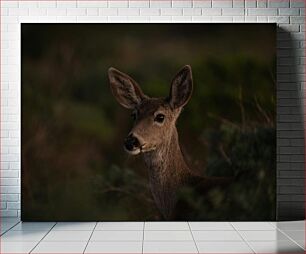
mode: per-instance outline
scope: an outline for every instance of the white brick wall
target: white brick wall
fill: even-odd
[[[297,184],[292,186],[292,179],[300,179],[304,177],[304,135],[302,117],[298,107],[300,98],[304,99],[305,63],[305,1],[301,0],[147,0],[140,0],[62,1],[24,1],[1,0],[1,140],[1,209],[1,216],[20,216],[20,58],[20,23],[25,22],[123,22],[252,22],[276,22],[280,28],[278,34],[278,135],[278,164],[277,168],[278,182],[278,213],[280,218],[290,216],[293,210],[303,210],[303,181],[293,181]]]

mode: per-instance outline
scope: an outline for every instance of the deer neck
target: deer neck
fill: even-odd
[[[149,172],[150,182],[155,183],[161,185],[168,185],[179,184],[190,171],[185,161],[183,156],[179,145],[178,134],[176,128],[174,128],[169,138],[165,140],[165,142],[159,146],[153,151],[144,154],[145,163],[148,168]]]
[[[173,209],[175,205],[176,199],[176,194],[177,190],[185,181],[191,173],[185,161],[183,156],[179,145],[178,134],[176,128],[174,128],[169,138],[165,140],[165,142],[153,151],[144,154],[144,159],[148,170],[150,187],[155,201],[158,207],[162,213],[165,218],[170,218]]]

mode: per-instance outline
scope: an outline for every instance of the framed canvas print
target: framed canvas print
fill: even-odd
[[[22,62],[22,221],[142,221],[171,220],[212,221],[275,220],[276,150],[276,24],[21,24]]]

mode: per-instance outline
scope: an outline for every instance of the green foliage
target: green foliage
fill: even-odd
[[[93,136],[98,139],[102,142],[107,142],[114,134],[109,119],[105,116],[103,111],[98,109],[94,106],[71,101],[72,102],[65,102],[56,104],[54,108],[57,120],[63,125],[68,128],[72,131],[77,132],[81,135],[89,135]]]
[[[132,170],[128,168],[121,168],[116,165],[112,165],[110,168],[99,173],[92,179],[94,194],[97,200],[101,205],[100,212],[100,216],[108,218],[110,220],[145,220],[152,219],[151,215],[154,210],[152,207],[153,201],[150,196],[146,179],[138,175]]]

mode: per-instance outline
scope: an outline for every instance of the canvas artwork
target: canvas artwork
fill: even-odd
[[[276,24],[21,24],[22,64],[22,220],[27,221],[182,221],[214,221],[275,220],[276,158]]]

